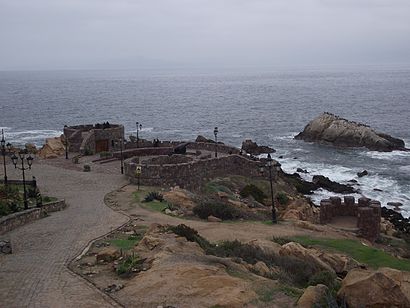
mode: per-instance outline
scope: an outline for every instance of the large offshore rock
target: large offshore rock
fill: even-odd
[[[316,142],[328,144],[332,144],[336,146],[347,147],[365,147],[371,150],[381,151],[406,150],[404,141],[386,134],[378,132],[366,125],[347,120],[330,113],[324,113],[309,122],[302,132],[295,136],[295,139],[299,139],[310,142]]]
[[[410,273],[392,269],[390,268],[382,268],[376,271],[365,270],[356,268],[350,271],[343,280],[342,285],[338,293],[338,298],[344,298],[349,307],[410,307]]]

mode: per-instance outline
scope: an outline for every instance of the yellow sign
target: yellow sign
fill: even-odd
[[[141,173],[142,168],[139,164],[136,168],[136,175],[140,175]]]

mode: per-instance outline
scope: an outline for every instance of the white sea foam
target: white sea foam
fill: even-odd
[[[155,129],[152,127],[142,127],[141,131],[140,128],[138,131],[141,132],[151,132]],[[127,132],[129,133],[136,133],[137,131],[135,128],[134,130],[131,130]]]
[[[32,143],[38,146],[42,146],[44,143],[46,138],[56,137],[61,135],[64,132],[56,130],[29,130],[25,131],[9,131],[7,134],[7,141],[15,145],[23,145],[27,143]]]
[[[269,135],[267,136],[271,138],[269,139],[276,140],[293,140],[294,138],[298,133],[299,132],[290,132],[285,135],[278,135],[280,136],[274,135]]]
[[[370,172],[370,175],[360,178],[356,175],[356,170],[340,165],[331,165],[327,164],[302,162],[296,159],[286,158],[282,159],[276,158],[281,164],[283,170],[287,173],[294,173],[299,168],[305,169],[310,173],[299,173],[304,180],[311,181],[314,174],[319,174],[328,177],[330,180],[345,184],[349,184],[349,180],[355,179],[358,183],[354,187],[358,189],[360,193],[352,194],[357,198],[361,196],[365,196],[380,201],[384,207],[389,202],[403,202],[402,213],[405,217],[410,215],[410,188],[400,184],[394,179],[383,176],[377,173]],[[315,203],[319,204],[320,200],[332,196],[338,196],[343,197],[343,195],[334,193],[323,189],[319,189],[310,196]],[[410,168],[410,166],[405,166],[405,168]]]
[[[410,158],[410,152],[402,151],[383,152],[371,151],[367,151],[363,152],[360,152],[360,155],[364,155],[371,158],[375,159],[379,159],[388,160],[400,158]]]

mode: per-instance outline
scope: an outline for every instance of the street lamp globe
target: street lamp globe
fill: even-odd
[[[14,152],[13,155],[11,157],[13,163],[16,168],[18,158]]]
[[[33,160],[33,158],[30,154],[28,158],[27,156],[27,162],[30,169],[31,169],[32,164]]]

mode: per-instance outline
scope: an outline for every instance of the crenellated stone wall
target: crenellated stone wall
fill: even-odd
[[[339,197],[331,197],[328,199],[321,200],[320,205],[320,223],[324,224],[332,222],[333,217],[340,216],[348,216],[357,217],[357,226],[359,235],[373,242],[380,237],[381,210],[381,204],[379,201],[373,200],[363,197],[359,198],[357,203],[355,203],[355,198],[351,196],[345,196],[343,200]]]
[[[156,164],[145,164],[142,160],[141,165],[142,168],[140,178],[141,185],[156,186],[179,186],[186,189],[199,190],[201,186],[206,180],[220,176],[235,175],[240,175],[250,177],[256,177],[267,176],[261,174],[261,168],[265,168],[265,162],[257,160],[252,160],[244,156],[238,155],[230,155],[228,156],[199,160],[195,160],[191,162],[174,164],[170,163]],[[137,183],[138,179],[136,175],[136,168],[139,161],[138,156],[125,161],[125,173],[129,178],[132,183]]]

